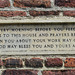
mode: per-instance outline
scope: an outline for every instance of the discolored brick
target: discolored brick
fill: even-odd
[[[64,11],[63,15],[66,16],[70,16],[75,17],[75,11]]]
[[[42,75],[75,75],[75,70],[71,69],[73,70],[53,70],[45,71],[47,70],[43,71],[42,70]]]
[[[0,0],[0,8],[9,7],[10,5],[10,4],[9,0]]]
[[[29,11],[30,15],[33,16],[41,16],[54,15],[59,15],[59,12],[57,11]]]
[[[6,68],[10,68],[21,67],[23,66],[23,61],[20,59],[10,58],[6,58],[8,59],[5,59],[4,65]]]
[[[39,75],[37,73],[39,72],[35,70],[6,70],[4,71],[3,71],[2,75]]]
[[[75,0],[55,0],[55,5],[59,6],[70,7],[75,7]]]
[[[25,63],[26,67],[31,67],[38,68],[43,67],[43,60],[39,58],[32,58],[30,59],[25,59]]]
[[[47,8],[51,7],[51,3],[50,0],[14,0],[14,6],[17,7],[25,8],[26,7],[42,7]]]
[[[47,60],[45,62],[45,66],[48,67],[62,67],[63,63],[62,59],[58,58],[47,58]]]
[[[43,70],[42,75],[54,75],[55,73],[56,72],[48,71],[44,71]]]
[[[8,17],[21,16],[26,16],[26,12],[22,11],[0,11],[0,16],[4,17]]]
[[[75,75],[75,70],[66,70],[62,71],[63,73],[63,75]]]
[[[58,70],[51,70],[49,71],[44,71],[43,70],[42,75],[62,75],[62,74],[61,70],[56,71]]]
[[[64,61],[64,66],[67,67],[75,67],[75,58],[66,58],[65,63]]]

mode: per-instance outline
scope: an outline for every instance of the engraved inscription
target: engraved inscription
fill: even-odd
[[[9,54],[7,55],[12,54],[65,54],[63,53],[67,54],[65,53],[71,54],[75,53],[75,25],[63,25],[65,24],[59,25],[60,24],[56,25],[53,25],[49,24],[51,25],[43,24],[45,25],[41,24],[39,25],[6,25],[0,26],[0,53],[3,54]]]

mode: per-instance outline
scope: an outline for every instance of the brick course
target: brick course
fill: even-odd
[[[46,16],[49,15],[47,16],[52,15],[59,15],[59,12],[57,11],[29,11],[30,15],[33,16]]]
[[[3,17],[15,17],[13,16],[17,17],[15,16],[25,17],[29,17],[34,16],[32,17],[41,16],[51,17],[51,19],[53,15],[53,17],[58,16],[59,18],[61,12],[63,16],[61,17],[66,16],[67,18],[67,16],[71,17],[75,17],[75,0],[53,0],[55,1],[49,0],[10,0],[12,1],[6,0],[0,0],[0,10],[1,8],[0,12],[0,16]]]
[[[55,71],[52,70],[50,71],[44,71],[43,70],[42,75],[75,75],[75,70],[53,70]]]
[[[35,70],[6,70],[4,71],[3,71],[2,75],[39,75],[37,73],[39,72]]]
[[[42,73],[42,75],[74,75],[75,73],[75,69],[69,69],[70,66],[71,68],[75,67],[75,58],[66,58],[65,61],[65,63],[62,58],[50,58],[44,59],[46,58],[40,59],[42,58],[37,58],[23,59],[24,60],[17,58],[7,58],[2,60],[1,61],[1,67],[0,67],[1,69],[3,65],[3,69],[6,68],[6,70],[2,71],[1,75],[21,75],[19,74],[24,75],[40,75],[38,74]],[[54,68],[52,69],[57,69],[58,67],[58,70],[49,70],[49,68],[51,69]],[[65,70],[63,69],[62,71],[61,68],[63,68],[64,67],[67,69]],[[45,66],[47,70],[44,70],[44,68]],[[64,66],[63,64],[64,62]],[[36,69],[37,67],[37,71]],[[12,69],[13,68],[15,69]]]

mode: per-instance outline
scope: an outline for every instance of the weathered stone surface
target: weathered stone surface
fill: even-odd
[[[29,54],[34,55],[42,54],[40,55],[47,54],[75,54],[75,49],[74,44],[75,42],[72,40],[75,40],[74,33],[75,35],[74,30],[75,32],[75,25],[73,24],[60,24],[62,25],[58,24],[46,24],[46,22],[43,26],[43,24],[25,24],[27,25],[23,24],[15,24],[14,26],[10,24],[11,27],[8,26],[10,25],[3,25],[5,26],[1,25],[0,28],[3,30],[0,30],[1,31],[1,35],[8,34],[9,36],[7,38],[3,36],[1,38],[0,36],[0,40],[3,40],[4,42],[5,43],[1,42],[2,46],[3,44],[5,47],[4,49],[3,46],[2,47],[0,51],[1,55],[7,54],[8,55],[31,55]],[[10,43],[12,44],[9,43],[10,39],[11,41],[15,41]],[[36,22],[39,22],[37,21],[41,18],[38,18]],[[44,18],[43,22],[45,20]],[[23,22],[21,21],[20,21],[21,23]],[[7,33],[5,32],[6,30],[7,32]],[[7,40],[7,42],[4,41]],[[67,37],[69,38],[66,38]],[[67,44],[68,43],[70,44]],[[16,47],[13,47],[14,46]]]

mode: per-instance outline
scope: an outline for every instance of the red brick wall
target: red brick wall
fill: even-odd
[[[3,75],[75,75],[75,60],[74,56],[69,56],[69,57],[61,55],[62,56],[56,55],[50,55],[46,56],[2,56],[1,60],[0,58],[0,63],[1,73],[0,74]]]
[[[75,0],[0,0],[0,16],[5,17],[21,16],[23,17],[24,15],[24,17],[33,16],[33,17],[38,16],[48,16],[46,15],[51,16],[53,15],[54,16],[59,16],[61,12],[63,16],[70,16],[75,17]]]

